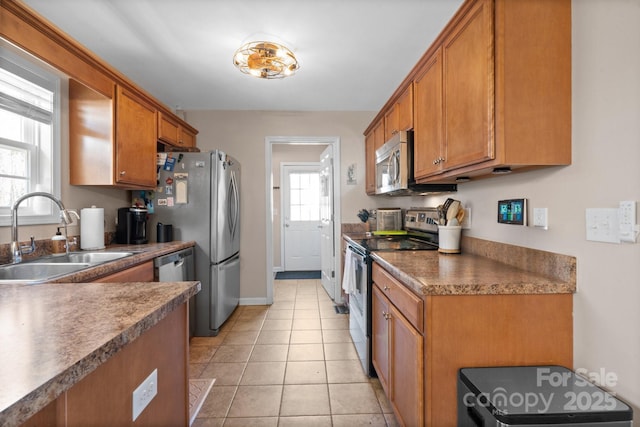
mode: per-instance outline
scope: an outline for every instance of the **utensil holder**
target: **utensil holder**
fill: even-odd
[[[461,226],[438,226],[439,236],[439,246],[438,251],[442,253],[455,254],[460,253],[460,248]]]

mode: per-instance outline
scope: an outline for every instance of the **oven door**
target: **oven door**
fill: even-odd
[[[369,374],[370,357],[369,350],[369,335],[367,327],[368,311],[368,283],[369,279],[368,266],[368,256],[352,246],[348,246],[345,267],[345,275],[345,279],[351,281],[348,292],[349,296],[349,323],[350,333],[365,373]]]

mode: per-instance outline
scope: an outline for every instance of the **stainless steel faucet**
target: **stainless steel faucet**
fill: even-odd
[[[22,260],[22,255],[31,253],[35,251],[35,244],[33,235],[30,239],[31,241],[30,246],[20,246],[18,239],[18,207],[20,203],[29,198],[39,196],[48,198],[54,202],[60,210],[60,214],[61,222],[64,226],[65,230],[65,237],[67,234],[67,224],[72,223],[72,219],[69,213],[65,208],[61,200],[49,193],[43,192],[32,192],[24,195],[18,198],[13,204],[11,208],[11,245],[12,263],[20,263]],[[69,252],[69,246],[67,243],[66,247],[66,251]]]

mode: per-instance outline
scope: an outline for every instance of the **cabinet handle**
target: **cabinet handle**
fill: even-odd
[[[120,171],[120,176],[124,176],[126,173],[126,171]]]
[[[389,287],[385,285],[383,288],[384,291],[386,291],[390,290],[390,287]]]
[[[383,317],[385,320],[389,320],[391,317],[392,316],[388,313],[383,311],[382,313]]]

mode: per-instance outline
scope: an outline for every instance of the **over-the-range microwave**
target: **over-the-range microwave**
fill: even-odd
[[[382,194],[394,196],[435,194],[440,193],[457,191],[457,184],[417,184],[414,177],[413,158],[413,131],[399,131],[389,140],[376,150],[376,164],[375,168],[376,176],[376,194]]]

